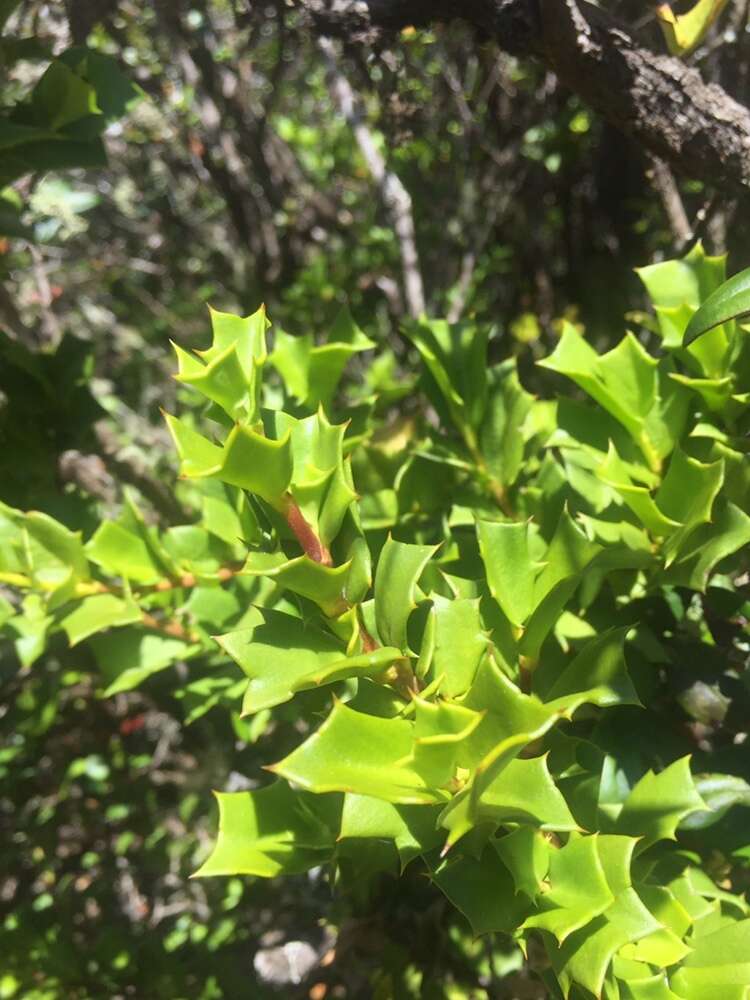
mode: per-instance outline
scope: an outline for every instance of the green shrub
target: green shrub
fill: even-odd
[[[180,456],[184,498],[199,514],[195,523],[156,530],[131,499],[117,520],[105,520],[87,542],[43,513],[2,508],[0,578],[14,591],[2,604],[3,627],[27,666],[62,632],[71,644],[87,642],[100,665],[107,695],[130,689],[179,660],[198,665],[181,687],[187,722],[222,704],[247,738],[262,739],[283,719],[293,720],[297,740],[258,790],[219,794],[219,834],[199,876],[277,876],[325,866],[336,876],[360,881],[413,866],[424,871],[479,934],[504,931],[522,944],[541,940],[547,960],[537,963],[552,995],[723,1000],[750,995],[750,917],[744,896],[750,840],[742,828],[750,793],[747,781],[747,545],[750,540],[750,472],[747,449],[750,337],[730,316],[682,347],[686,327],[699,306],[724,281],[724,262],[697,247],[686,257],[640,270],[656,314],[637,317],[644,330],[600,355],[577,327],[567,324],[541,375],[560,395],[540,399],[523,388],[514,359],[489,362],[503,345],[479,324],[422,320],[404,331],[419,360],[420,408],[388,349],[360,369],[360,388],[340,386],[346,363],[374,347],[345,312],[322,344],[277,332],[270,355],[264,309],[245,319],[212,312],[213,341],[206,352],[177,351],[180,383],[203,403],[167,420]]]

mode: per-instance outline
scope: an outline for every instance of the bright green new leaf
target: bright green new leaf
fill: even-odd
[[[243,424],[236,424],[230,432],[223,448],[215,445],[173,416],[166,414],[166,419],[181,459],[181,474],[187,477],[213,476],[224,482],[247,490],[260,496],[273,506],[278,507],[291,481],[292,473],[292,454],[289,436],[276,441]]]

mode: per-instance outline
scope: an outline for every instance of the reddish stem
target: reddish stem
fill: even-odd
[[[288,524],[307,556],[315,562],[328,567],[333,565],[331,554],[305,519],[299,507],[290,495],[286,495],[283,512]]]

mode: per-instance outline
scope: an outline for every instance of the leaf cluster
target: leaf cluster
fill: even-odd
[[[177,660],[211,665],[183,688],[189,719],[242,699],[241,726],[273,727],[278,712],[292,713],[301,739],[268,768],[275,778],[255,790],[219,793],[219,835],[198,875],[271,877],[326,866],[342,881],[421,868],[479,934],[503,931],[523,946],[541,941],[546,958],[538,970],[554,995],[699,999],[750,992],[750,919],[741,884],[749,845],[728,823],[748,802],[741,716],[746,704],[746,581],[750,518],[747,452],[748,333],[728,316],[699,339],[683,338],[693,314],[724,280],[724,259],[707,257],[699,244],[687,257],[640,270],[656,314],[647,320],[652,352],[631,332],[604,355],[571,323],[542,365],[556,391],[541,399],[525,390],[512,359],[492,364],[493,335],[478,324],[421,319],[404,330],[418,365],[423,410],[393,412],[402,392],[383,358],[372,363],[358,393],[338,390],[346,362],[373,346],[344,312],[323,343],[278,334],[270,352],[265,310],[243,318],[212,312],[213,343],[192,355],[177,346],[178,380],[201,404],[167,420],[200,513],[197,523],[156,530],[131,499],[118,519],[103,522],[87,541],[45,514],[2,508],[0,579],[14,590],[3,606],[4,626],[28,666],[58,634],[92,646],[111,694],[131,688]]]

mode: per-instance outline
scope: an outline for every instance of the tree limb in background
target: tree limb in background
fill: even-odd
[[[389,169],[362,114],[350,84],[338,67],[335,48],[330,39],[322,38],[318,42],[326,58],[328,65],[332,95],[340,111],[353,133],[363,158],[378,187],[399,244],[402,266],[405,297],[409,314],[416,318],[425,312],[425,299],[414,226],[411,197],[398,176]]]
[[[306,12],[317,32],[371,45],[382,42],[390,31],[460,18],[495,40],[501,48],[519,57],[537,57],[556,73],[560,80],[622,131],[637,140],[648,152],[667,161],[680,172],[737,190],[750,189],[750,111],[715,84],[706,84],[698,71],[673,57],[659,54],[637,43],[627,29],[600,8],[570,0],[453,0],[296,0],[296,5]]]
[[[693,231],[685,209],[679,189],[672,172],[665,162],[659,158],[653,157],[647,175],[654,189],[659,196],[676,245],[680,249],[692,239]]]

